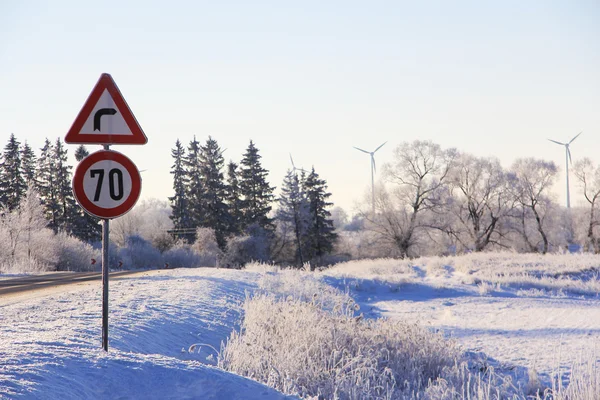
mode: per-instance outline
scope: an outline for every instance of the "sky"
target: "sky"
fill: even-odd
[[[111,73],[149,140],[145,146],[112,146],[132,159],[143,172],[142,198],[166,199],[172,195],[171,151],[177,138],[187,145],[194,136],[202,143],[211,135],[225,150],[225,159],[239,162],[251,139],[258,147],[271,184],[279,189],[292,155],[297,167],[313,168],[327,182],[333,203],[351,213],[370,191],[370,159],[352,146],[370,150],[388,141],[375,155],[379,173],[383,164],[392,161],[393,149],[404,141],[427,140],[481,157],[498,157],[505,168],[519,157],[535,157],[555,161],[561,169],[554,195],[564,205],[564,149],[546,139],[567,141],[583,130],[583,134],[570,146],[574,161],[586,156],[600,163],[600,4],[598,0],[564,1],[370,1],[306,1],[302,2],[190,1],[40,1],[0,2],[0,146],[4,146],[11,133],[39,151],[45,139],[63,138],[102,72]],[[572,203],[581,203],[572,180]],[[68,145],[71,156],[77,145]],[[101,146],[88,146],[92,152]]]

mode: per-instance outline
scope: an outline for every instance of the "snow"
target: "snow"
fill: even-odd
[[[214,352],[209,346],[219,350],[221,341],[229,335],[239,318],[239,305],[245,297],[245,291],[255,288],[257,273],[211,269],[180,269],[167,271],[152,271],[133,278],[111,280],[110,287],[109,353],[101,351],[101,292],[99,283],[64,287],[44,296],[0,298],[0,397],[81,399],[86,398],[112,399],[139,398],[181,399],[190,398],[217,399],[278,399],[286,397],[259,383],[215,368]],[[200,351],[188,352],[194,343]]]
[[[454,338],[469,352],[482,352],[495,361],[505,370],[510,370],[518,366],[530,368],[539,373],[541,381],[546,384],[550,384],[550,375],[556,372],[559,365],[566,371],[575,363],[593,358],[600,361],[600,355],[596,349],[600,343],[600,298],[596,295],[582,295],[569,292],[496,285],[475,279],[462,268],[447,265],[435,268],[423,268],[404,261],[369,261],[377,265],[376,274],[366,265],[358,273],[353,265],[323,271],[325,281],[339,288],[350,287],[352,295],[369,317],[383,317],[419,323]],[[499,269],[498,274],[508,276],[507,269]],[[576,279],[570,279],[563,283],[570,287]],[[552,269],[553,265],[537,266],[541,269]],[[525,276],[523,281],[530,285],[530,276]],[[394,279],[390,279],[389,270],[395,271]],[[548,283],[548,288],[554,288],[557,283]],[[522,276],[526,267],[522,267],[519,272]],[[510,263],[519,265],[518,258]],[[545,282],[546,277],[540,277],[540,282]]]
[[[309,280],[290,272],[276,280],[268,279],[278,273],[274,266],[260,266],[251,270],[240,271],[209,268],[148,271],[138,275],[111,279],[110,290],[110,352],[101,351],[101,288],[98,282],[65,286],[20,295],[0,297],[0,397],[77,399],[84,398],[115,399],[124,398],[281,399],[285,395],[254,381],[216,368],[216,353],[239,321],[243,300],[261,285],[262,290],[280,293],[291,290],[308,298],[324,291]],[[600,298],[597,293],[600,258],[567,255],[542,258],[512,255],[500,256],[471,256],[412,260],[373,260],[353,261],[316,273],[315,277],[353,297],[367,318],[384,317],[419,323],[456,339],[463,349],[476,357],[487,356],[491,365],[506,373],[529,368],[539,373],[542,383],[548,386],[559,365],[566,372],[574,362],[600,359],[597,351],[600,335]]]

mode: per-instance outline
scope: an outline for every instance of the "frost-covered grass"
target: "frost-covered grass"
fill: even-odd
[[[253,378],[288,394],[295,394],[302,397],[319,396],[328,399],[383,399],[400,398],[401,394],[423,389],[429,381],[437,378],[444,368],[452,366],[459,352],[454,343],[417,325],[384,319],[364,320],[358,312],[358,306],[342,294],[332,293],[334,297],[322,302],[327,297],[315,292],[311,301],[306,301],[303,296],[282,298],[267,294],[259,294],[247,299],[244,306],[245,314],[240,334],[234,331],[220,353],[219,365],[229,371]],[[330,305],[344,298],[331,309]]]
[[[279,270],[276,266],[261,264],[249,265],[250,270],[263,272],[258,295],[247,297],[244,307],[245,315],[240,332],[234,332],[221,351],[219,364],[226,369],[255,379],[286,393],[297,394],[304,398],[343,399],[457,399],[489,400],[506,399],[567,400],[600,398],[600,373],[594,356],[583,362],[564,363],[559,349],[554,349],[553,363],[543,366],[554,370],[541,382],[535,369],[498,362],[481,353],[463,352],[454,340],[448,340],[440,334],[399,318],[393,320],[364,318],[350,296],[361,292],[366,282],[371,282],[373,290],[361,297],[365,299],[388,292],[390,279],[400,285],[399,298],[403,298],[402,284],[419,284],[410,290],[422,290],[427,284],[435,287],[448,281],[454,287],[448,294],[459,293],[458,281],[472,287],[471,296],[493,296],[502,289],[500,282],[466,277],[487,274],[502,260],[509,265],[509,276],[520,277],[519,270],[527,271],[540,282],[561,278],[561,273],[566,273],[573,282],[578,274],[586,275],[595,268],[595,256],[574,256],[585,261],[580,264],[564,255],[544,268],[543,262],[553,258],[495,254],[486,263],[484,254],[459,257],[435,257],[412,260],[364,260],[340,264],[316,274],[295,270]],[[547,295],[545,289],[520,289],[522,296]],[[347,291],[337,290],[324,282],[345,282]],[[419,302],[426,299],[409,294],[408,298]],[[435,289],[420,296],[437,295]],[[456,272],[461,268],[471,268],[466,272]],[[496,329],[513,329],[499,325]],[[518,262],[527,262],[521,268]]]

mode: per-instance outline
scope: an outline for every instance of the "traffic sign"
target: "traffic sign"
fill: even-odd
[[[65,142],[72,144],[147,144],[147,138],[123,97],[110,74],[103,73],[96,84],[70,129],[65,137]]]
[[[135,204],[141,192],[141,179],[138,169],[132,161],[121,153],[109,150],[100,150],[90,155],[81,161],[77,167],[73,179],[73,191],[76,199],[87,212],[95,216],[106,219],[116,218],[128,212]]]

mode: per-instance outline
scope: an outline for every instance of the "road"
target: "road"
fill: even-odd
[[[56,272],[46,274],[25,276],[16,278],[0,280],[0,296],[25,292],[65,285],[101,280],[101,272],[86,272],[82,273],[74,272]],[[119,272],[114,272],[110,273],[110,279],[118,278],[129,275],[138,274],[143,271],[123,271]]]

